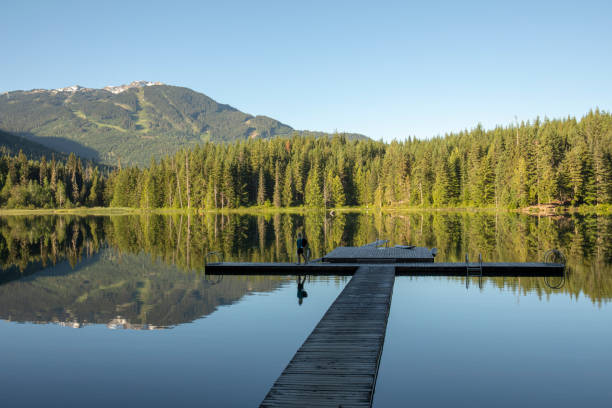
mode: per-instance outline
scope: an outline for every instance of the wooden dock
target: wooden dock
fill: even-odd
[[[268,393],[260,407],[371,407],[386,329],[395,275],[394,265],[360,265],[354,273],[353,277],[300,348]]]
[[[383,240],[361,247],[340,247],[327,254],[318,262],[298,265],[293,263],[237,263],[227,262],[207,264],[205,270],[207,274],[234,275],[349,275],[353,277],[297,352],[269,391],[261,405],[263,407],[371,407],[385,334],[394,282],[396,275],[422,276],[508,276],[517,277],[521,276],[540,277],[565,276],[564,264],[552,263],[505,263],[500,262],[472,263],[434,263],[435,251],[426,248],[412,247],[381,247]]]
[[[429,262],[415,263],[389,263],[385,264],[377,263],[336,263],[316,262],[298,265],[294,263],[249,263],[226,262],[207,264],[205,270],[207,274],[232,275],[295,275],[348,276],[353,275],[360,266],[392,267],[397,275],[406,276],[466,276],[466,263]],[[544,277],[563,276],[564,270],[564,265],[555,263],[519,263],[497,262],[483,262],[482,267],[483,277],[503,276],[514,277]],[[477,263],[469,263],[473,267],[478,267]]]
[[[372,245],[357,247],[338,247],[333,250],[322,258],[322,262],[347,263],[395,263],[434,262],[434,252],[429,248],[410,246],[412,247],[379,247]]]

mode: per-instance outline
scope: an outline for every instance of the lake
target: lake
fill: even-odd
[[[389,239],[392,244],[409,244],[438,248],[437,261],[463,262],[466,251],[474,260],[480,252],[485,261],[541,261],[547,249],[557,248],[566,256],[569,274],[565,282],[531,278],[485,278],[481,284],[474,277],[467,286],[464,278],[397,277],[374,400],[374,407],[411,406],[609,406],[612,402],[612,306],[612,216],[537,217],[510,213],[460,212],[360,213],[275,214],[138,215],[103,217],[45,216],[0,217],[0,345],[2,352],[3,407],[71,406],[256,406],[351,277],[305,277],[306,297],[298,298],[295,276],[216,276],[205,273],[204,259],[260,262],[295,261],[294,240],[298,230],[307,234],[314,259],[341,245],[360,245],[380,239]]]

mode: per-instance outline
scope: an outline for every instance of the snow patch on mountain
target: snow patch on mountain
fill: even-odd
[[[161,82],[139,81],[133,81],[133,83],[116,86],[107,86],[103,88],[103,89],[116,94],[123,92],[131,88],[138,88],[159,85],[165,85]]]
[[[134,88],[138,88],[159,85],[165,85],[161,82],[156,82],[146,81],[140,80],[142,81],[134,81],[129,84],[125,84],[116,86],[108,86],[101,88],[114,94],[121,93],[129,89]],[[51,90],[51,91],[56,93],[58,92],[73,93],[83,91],[90,91],[94,88],[89,88],[83,87],[79,85],[74,85],[72,86],[64,87]],[[46,90],[35,89],[37,90],[31,90],[30,93],[42,92]]]

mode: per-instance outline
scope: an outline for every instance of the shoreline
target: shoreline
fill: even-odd
[[[612,214],[612,206],[600,206],[560,207],[549,208],[545,211],[539,211],[531,207],[515,209],[488,207],[414,207],[390,206],[386,207],[366,206],[328,208],[290,207],[266,207],[255,206],[249,207],[218,209],[211,209],[197,208],[187,209],[161,208],[153,209],[118,207],[88,207],[49,209],[6,209],[0,208],[0,216],[59,215],[104,216],[140,214],[180,214],[193,213],[198,215],[209,214],[272,214],[281,213],[294,214],[317,213],[353,213],[358,212],[362,213],[377,212],[383,213],[438,212],[445,213],[460,212],[483,213],[516,213],[535,216],[565,216],[575,214],[585,214],[608,215]]]

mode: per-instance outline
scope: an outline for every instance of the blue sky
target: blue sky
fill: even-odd
[[[4,4],[0,16],[0,92],[19,89],[56,88],[76,84],[89,87],[116,85],[142,79],[188,87],[249,113],[270,116],[299,129],[360,132],[379,140],[403,139],[409,136],[424,138],[473,127],[479,122],[488,127],[541,117],[581,116],[591,108],[612,109],[612,1],[477,2],[293,1],[199,1],[147,2],[33,1],[21,0]]]

